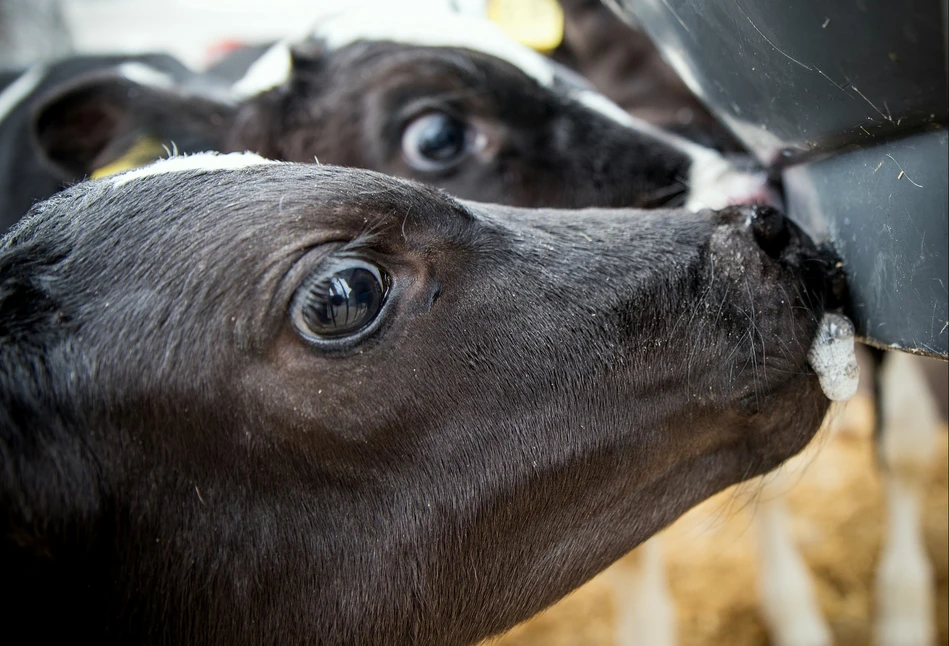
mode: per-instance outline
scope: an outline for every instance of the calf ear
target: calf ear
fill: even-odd
[[[311,80],[324,70],[327,53],[325,45],[321,40],[309,39],[294,44],[289,51],[291,63],[292,76],[295,81]]]
[[[274,43],[262,51],[258,48],[248,48],[251,52],[259,54],[246,68],[242,76],[233,83],[233,95],[245,100],[253,101],[274,91],[292,92],[300,86],[309,84],[322,69],[325,54],[323,43],[308,39],[292,44],[286,41]],[[242,49],[221,63],[220,67],[224,68],[223,76],[233,75],[233,70],[228,69],[232,64],[240,68],[240,59],[247,55]]]
[[[143,82],[113,72],[86,77],[51,92],[37,101],[31,126],[33,144],[40,157],[58,175],[67,180],[79,179],[119,160],[144,139],[155,142],[153,148],[164,146],[186,152],[197,152],[220,149],[228,134],[234,108],[230,104],[208,97],[186,92],[159,77]]]

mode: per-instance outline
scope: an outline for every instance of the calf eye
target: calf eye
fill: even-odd
[[[350,259],[344,265],[334,268],[333,273],[316,272],[306,279],[296,292],[291,304],[291,320],[298,333],[308,340],[334,340],[353,336],[370,326],[378,316],[386,297],[389,278],[381,269],[366,262]]]
[[[419,117],[409,123],[402,135],[402,152],[407,163],[417,170],[427,172],[445,170],[457,164],[466,157],[470,149],[470,138],[469,129],[465,123],[443,112],[430,112]]]

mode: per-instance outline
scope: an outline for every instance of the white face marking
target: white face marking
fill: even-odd
[[[325,16],[311,36],[324,41],[332,51],[360,41],[392,42],[409,45],[470,49],[501,59],[515,66],[542,85],[551,86],[554,80],[554,67],[541,55],[511,38],[493,22],[473,16],[456,14],[435,8],[397,11],[388,6],[354,11],[349,10]]]
[[[117,66],[118,73],[127,79],[139,85],[150,87],[163,88],[171,88],[174,84],[174,79],[169,75],[147,65],[137,62],[127,62]]]
[[[157,175],[186,171],[197,171],[210,172],[240,169],[255,166],[281,163],[269,160],[250,152],[222,154],[211,152],[182,156],[177,156],[157,161],[149,165],[117,175],[111,180],[114,188],[120,187],[134,180]]]
[[[699,147],[693,154],[688,179],[689,193],[685,208],[695,211],[703,209],[719,210],[733,204],[747,203],[750,198],[767,199],[775,204],[778,200],[768,188],[767,179],[765,172],[751,173],[738,170],[730,162],[715,151]]]
[[[276,44],[269,49],[249,67],[246,73],[233,87],[234,94],[240,98],[250,98],[286,84],[290,79],[292,68],[292,61],[289,43],[284,41]]]
[[[45,67],[37,65],[31,68],[19,77],[0,93],[0,123],[30,94],[33,92],[42,81],[45,75]]]

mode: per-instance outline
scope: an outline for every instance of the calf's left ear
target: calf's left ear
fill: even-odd
[[[227,102],[185,91],[170,83],[152,82],[148,79],[134,79],[113,70],[107,73],[91,75],[52,91],[36,103],[31,124],[31,138],[37,153],[58,176],[67,181],[74,181],[93,174],[98,170],[111,167],[122,170],[134,164],[142,165],[162,156],[165,147],[183,152],[220,151],[227,137],[235,108]]]
[[[326,51],[323,42],[310,38],[292,43],[285,41],[275,43],[262,52],[246,69],[241,78],[235,81],[232,86],[233,95],[239,100],[251,102],[271,92],[294,92],[301,84],[309,86],[317,79],[324,68]],[[226,68],[230,62],[228,58],[219,66]],[[218,68],[212,68],[211,73],[219,75]],[[232,57],[236,60],[243,52],[239,52]],[[223,77],[228,77],[228,70],[224,69]],[[258,52],[259,48],[250,52]]]

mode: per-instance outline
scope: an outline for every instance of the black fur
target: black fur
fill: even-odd
[[[308,162],[315,154],[321,161],[376,170],[435,184],[460,197],[524,206],[644,206],[668,202],[671,197],[684,193],[690,159],[642,132],[622,127],[557,90],[541,86],[507,63],[477,52],[377,43],[358,43],[324,57],[317,42],[310,51],[298,51],[290,86],[264,95],[242,107],[237,116],[236,138],[226,148],[232,150],[246,147],[271,158]],[[400,136],[410,119],[429,110],[441,110],[478,126],[488,139],[486,152],[450,172],[437,175],[418,173],[400,155]]]
[[[210,644],[466,644],[506,629],[563,596],[699,501],[740,480],[765,472],[807,444],[828,407],[805,357],[822,308],[821,260],[796,230],[783,248],[760,249],[747,222],[759,217],[750,206],[716,213],[528,210],[455,201],[434,189],[364,171],[282,163],[233,171],[171,173],[114,186],[110,179],[80,184],[39,205],[4,238],[0,250],[0,557],[4,643]],[[309,272],[334,258],[355,256],[380,264],[393,278],[380,327],[361,343],[326,352],[301,340],[287,319],[288,299]]]
[[[117,159],[138,137],[151,136],[183,152],[252,150],[272,159],[327,163],[372,169],[437,185],[461,197],[524,206],[648,206],[680,204],[686,192],[691,161],[685,154],[645,133],[624,127],[567,95],[566,88],[579,82],[564,69],[555,88],[543,87],[508,63],[473,51],[362,42],[328,53],[317,40],[296,46],[292,78],[284,85],[249,99],[231,100],[222,91],[225,79],[191,74],[173,88],[140,87],[106,68],[93,74],[77,74],[69,84],[61,81],[50,91],[38,92],[22,106],[14,122],[0,125],[0,136],[14,137],[0,174],[9,187],[17,187],[16,198],[0,208],[7,224],[19,217],[34,198],[43,197]],[[465,122],[486,141],[484,149],[448,171],[420,172],[405,162],[400,149],[401,135],[412,118],[430,110],[444,111]],[[217,70],[232,79],[248,62],[242,59],[234,69]]]

